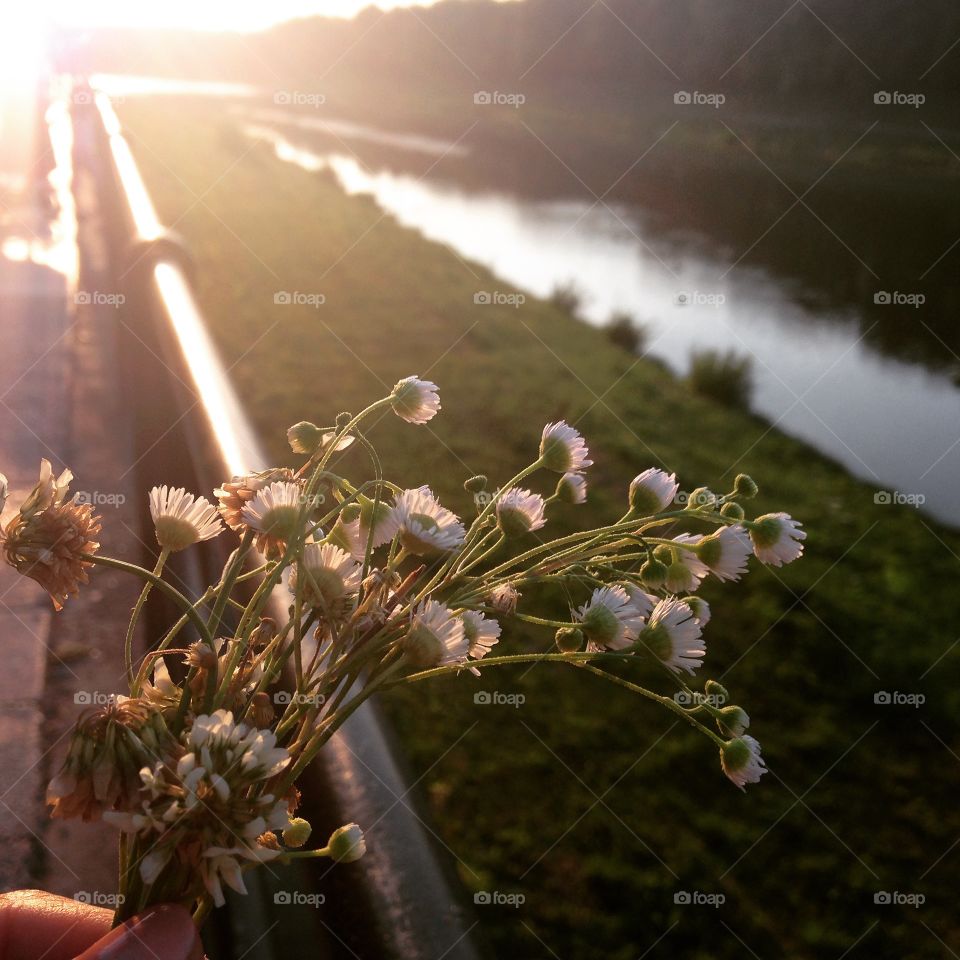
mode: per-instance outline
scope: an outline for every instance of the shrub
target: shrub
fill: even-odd
[[[733,349],[726,352],[709,349],[692,351],[690,372],[687,379],[694,392],[730,407],[749,409],[753,386],[752,362],[749,357],[737,354]]]
[[[549,299],[553,305],[571,315],[577,315],[583,303],[583,297],[573,280],[558,283],[554,288]]]
[[[613,343],[627,351],[634,354],[640,354],[644,352],[648,338],[649,328],[647,324],[636,320],[628,311],[614,311],[604,328],[608,339]]]

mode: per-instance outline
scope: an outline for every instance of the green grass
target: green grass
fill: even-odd
[[[406,427],[390,417],[372,432],[388,472],[399,484],[431,483],[448,505],[468,516],[472,508],[461,482],[479,471],[501,482],[533,456],[543,422],[566,417],[585,433],[594,457],[589,504],[559,512],[556,529],[621,515],[628,479],[647,466],[665,464],[677,471],[686,490],[703,483],[724,491],[741,469],[760,482],[758,510],[785,509],[804,521],[810,534],[804,560],[780,571],[758,567],[743,583],[704,590],[714,609],[702,678],[719,677],[750,714],[772,773],[743,795],[722,777],[714,749],[657,708],[573,669],[543,665],[403,689],[385,703],[424,787],[440,832],[468,888],[524,894],[522,907],[479,907],[480,928],[497,956],[636,959],[663,935],[649,957],[838,957],[865,935],[846,956],[940,957],[945,943],[960,950],[960,930],[953,900],[960,850],[944,853],[960,834],[957,783],[956,582],[960,538],[907,508],[874,505],[872,489],[756,417],[700,399],[658,365],[635,359],[566,312],[529,296],[521,308],[473,305],[474,291],[507,288],[481,268],[385,218],[369,198],[347,198],[330,178],[304,172],[243,141],[222,115],[168,102],[165,107],[131,103],[122,108],[134,148],[163,219],[182,233],[196,255],[198,296],[238,388],[272,452],[286,460],[284,428],[304,417],[329,422],[339,410],[356,410],[407,374],[427,376],[441,385],[444,412],[427,428]],[[876,690],[923,692],[928,700],[921,709],[873,705]],[[925,893],[925,907],[873,906],[874,891]],[[675,905],[675,891],[724,893],[722,908]],[[277,290],[324,294],[322,308],[274,305]],[[474,705],[477,690],[524,694],[522,707]],[[550,640],[508,628],[505,647]]]

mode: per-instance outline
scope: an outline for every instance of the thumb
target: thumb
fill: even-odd
[[[75,960],[158,960],[203,960],[203,951],[198,932],[189,912],[183,907],[172,904],[165,904],[147,910],[113,929],[78,956]]]

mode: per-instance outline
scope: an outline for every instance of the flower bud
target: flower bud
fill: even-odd
[[[676,594],[685,593],[695,589],[698,583],[692,572],[682,561],[676,560],[669,565],[666,574],[665,585],[670,592]]]
[[[720,511],[721,515],[739,521],[744,519],[745,512],[741,506],[733,501],[729,501],[724,504]]]
[[[250,703],[250,708],[251,716],[256,726],[261,729],[269,728],[275,717],[275,712],[269,696],[265,692],[259,691],[253,696]]]
[[[751,499],[757,495],[758,491],[758,487],[756,483],[749,475],[744,474],[740,474],[735,478],[734,488],[734,492],[739,496],[745,499]]]
[[[711,611],[708,602],[697,596],[685,596],[682,601],[690,607],[694,617],[703,628],[707,625],[711,617]]]
[[[332,833],[327,845],[331,858],[340,863],[348,863],[360,859],[366,851],[365,839],[361,829],[356,823],[350,823],[339,828]]]
[[[640,578],[646,587],[656,589],[662,586],[666,580],[668,567],[658,559],[654,558],[646,561],[640,568]]]
[[[584,634],[579,628],[573,627],[563,627],[556,630],[555,639],[558,649],[564,653],[571,653],[580,651],[583,647],[584,639]]]
[[[339,412],[336,418],[335,423],[338,432],[342,430],[350,423],[353,418],[352,414],[349,411]]]
[[[712,510],[716,504],[716,495],[706,487],[698,487],[690,493],[685,509],[691,511]]]
[[[306,819],[300,818],[292,818],[287,828],[282,831],[282,839],[285,846],[293,848],[299,848],[304,846],[310,837],[312,830],[311,824]]]
[[[721,708],[716,719],[721,733],[731,737],[739,737],[749,728],[750,719],[747,713],[740,707],[735,704]]]
[[[488,482],[488,478],[483,475],[475,475],[464,482],[463,486],[466,491],[474,494],[482,492],[486,490]]]
[[[310,455],[314,453],[322,443],[323,433],[316,425],[308,421],[301,421],[287,429],[287,438],[291,448],[294,453]]]
[[[706,681],[704,688],[705,694],[717,703],[725,703],[729,698],[729,694],[726,688],[716,681],[711,679]]]
[[[341,509],[340,516],[340,520],[345,524],[351,524],[360,518],[362,509],[359,503],[352,502],[347,504]]]
[[[587,497],[587,485],[586,480],[582,474],[568,472],[564,474],[558,482],[554,495],[562,502],[573,504],[581,504],[585,502]]]
[[[272,639],[277,633],[277,623],[272,617],[261,617],[260,622],[250,635],[250,645],[251,649],[256,650],[263,649]]]

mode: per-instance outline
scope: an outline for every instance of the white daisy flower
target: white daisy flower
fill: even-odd
[[[705,627],[709,622],[711,618],[711,610],[708,602],[697,596],[688,596],[683,598],[683,602],[689,606],[694,617],[699,623],[701,627]]]
[[[563,475],[558,483],[555,493],[556,497],[564,502],[572,504],[583,504],[587,498],[587,482],[585,477],[581,474],[573,472],[568,472]]]
[[[546,524],[545,503],[541,496],[520,488],[509,488],[496,503],[497,520],[501,530],[507,537],[516,537],[541,528]]]
[[[696,555],[720,581],[738,580],[747,568],[747,560],[753,550],[749,535],[744,527],[738,524],[722,527],[715,533],[700,540],[696,550]]]
[[[559,422],[547,424],[544,428],[540,446],[540,459],[543,467],[562,474],[570,472],[579,473],[594,463],[588,457],[589,451],[580,433],[564,421]]]
[[[606,648],[616,650],[628,648],[636,639],[644,623],[642,615],[632,602],[630,596],[622,586],[605,586],[595,590],[587,603],[580,607],[575,616],[593,649]]]
[[[464,634],[469,646],[468,652],[470,657],[474,659],[482,659],[498,643],[501,632],[501,626],[497,620],[485,617],[482,613],[466,609],[461,616],[464,626]],[[479,676],[479,671],[474,667],[472,671]]]
[[[629,489],[629,503],[633,513],[639,516],[650,516],[665,511],[675,500],[679,487],[675,474],[668,474],[664,471],[656,468],[649,468],[638,475],[631,481]]]
[[[787,513],[781,512],[761,516],[748,525],[755,555],[764,563],[778,567],[796,560],[803,552],[803,541],[807,535],[799,522],[791,518]]]
[[[176,552],[184,549],[196,543],[219,535],[224,529],[216,509],[206,498],[187,493],[184,488],[173,488],[163,485],[152,489],[149,494],[149,504],[158,542],[163,548]]]
[[[404,651],[413,664],[422,669],[464,661],[469,653],[469,642],[466,636],[464,622],[441,603],[428,599],[418,606],[413,613],[409,630],[402,642]]]
[[[746,784],[759,782],[761,776],[768,772],[761,756],[761,748],[757,740],[747,734],[726,742],[721,748],[721,764],[724,774],[743,791]]]
[[[670,593],[677,594],[693,592],[697,589],[701,581],[710,571],[706,564],[698,557],[696,550],[704,539],[702,535],[692,534],[680,534],[671,541],[676,547],[674,559],[668,566],[664,586]]]
[[[413,377],[409,377],[399,381],[394,387],[390,397],[393,410],[400,417],[409,423],[418,424],[425,424],[435,416],[441,407],[436,384]]]
[[[670,669],[677,673],[685,670],[691,674],[698,668],[705,653],[705,646],[701,637],[701,627],[687,604],[674,598],[659,601],[639,637],[650,651]]]
[[[257,546],[261,551],[269,554],[277,552],[291,539],[297,535],[302,497],[301,487],[296,483],[287,481],[276,481],[260,490],[254,498],[242,508],[242,518],[249,528],[257,533]]]
[[[405,490],[395,500],[389,519],[385,521],[385,532],[394,527],[399,534],[401,545],[411,553],[421,554],[454,550],[463,543],[466,531],[456,515],[439,504],[428,486]]]
[[[626,582],[619,585],[626,591],[631,603],[638,613],[644,618],[648,617],[658,602],[659,598],[648,593],[632,583]]]
[[[361,566],[347,552],[332,544],[307,543],[304,548],[302,557],[291,574],[290,583],[292,590],[296,589],[299,578],[303,575],[302,592],[304,600],[313,607],[318,607],[335,614],[342,608],[344,601],[358,593],[361,583]]]

